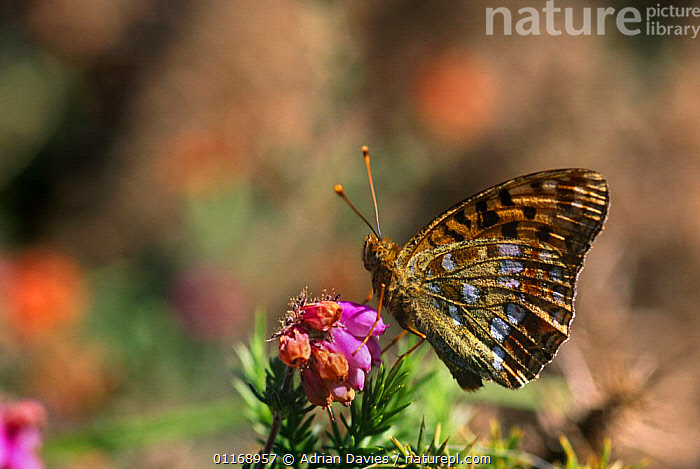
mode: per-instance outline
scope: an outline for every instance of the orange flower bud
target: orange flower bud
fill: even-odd
[[[322,379],[330,381],[341,381],[346,379],[348,373],[349,367],[348,361],[344,355],[340,353],[326,351],[326,350],[314,348],[313,352],[316,359],[316,367]]]
[[[336,301],[321,301],[307,305],[303,309],[303,320],[313,328],[322,331],[327,331],[341,318],[342,308]]]
[[[333,397],[330,391],[328,390],[319,374],[314,369],[306,368],[301,371],[302,382],[306,396],[311,403],[327,409],[333,400]]]
[[[311,353],[311,349],[308,335],[304,332],[296,328],[291,331],[291,335],[282,335],[280,338],[280,350],[279,355],[281,360],[290,367],[298,368],[305,363],[306,363],[309,358]]]

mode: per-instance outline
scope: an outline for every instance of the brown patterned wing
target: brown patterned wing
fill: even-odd
[[[581,267],[583,258],[593,239],[600,231],[606,216],[609,203],[608,189],[605,180],[599,173],[584,169],[563,169],[536,173],[510,180],[486,190],[455,205],[436,218],[416,235],[403,247],[397,259],[397,266],[405,266],[416,253],[438,246],[479,238],[531,240],[556,249],[566,264]]]
[[[463,388],[478,389],[482,379],[491,379],[508,388],[517,388],[535,378],[569,336],[569,327],[573,318],[573,302],[576,281],[584,256],[595,236],[601,230],[608,206],[607,185],[600,174],[588,170],[571,169],[543,172],[515,179],[485,191],[451,208],[418,233],[399,253],[395,268],[406,273],[406,283],[417,287],[411,313],[415,319],[416,328],[426,336]]]
[[[473,389],[479,386],[482,378],[493,380],[506,387],[517,388],[536,378],[544,366],[551,361],[560,346],[569,336],[569,327],[573,318],[574,287],[577,269],[564,263],[557,251],[532,241],[485,238],[436,247],[416,255],[409,264],[409,282],[418,287],[419,299],[413,312],[417,329],[425,335],[463,387]],[[480,379],[476,386],[473,374]]]

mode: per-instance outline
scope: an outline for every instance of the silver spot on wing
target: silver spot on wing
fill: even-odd
[[[452,259],[452,257],[451,253],[447,253],[442,259],[442,267],[447,271],[451,271],[455,269],[456,265]]]
[[[506,277],[499,277],[498,281],[500,285],[507,288],[516,289],[520,287],[520,281],[514,278]]]
[[[450,317],[451,317],[455,325],[457,325],[461,326],[462,324],[460,318],[457,313],[458,311],[457,307],[454,305],[449,305],[448,309]]]
[[[492,321],[490,327],[490,334],[497,342],[502,343],[508,335],[510,331],[510,326],[504,321],[499,317],[495,317]]]
[[[500,273],[507,274],[516,274],[523,271],[523,264],[520,262],[507,259],[502,261],[500,268]]]
[[[492,363],[494,368],[498,371],[503,371],[503,364],[505,357],[505,353],[503,349],[497,346],[492,349],[493,355],[493,361]]]
[[[511,244],[498,244],[498,250],[501,255],[509,257],[514,257],[520,255],[521,252],[519,247],[515,245]]]
[[[462,289],[463,296],[468,303],[476,303],[479,299],[479,291],[475,286],[465,282]]]
[[[549,272],[549,278],[555,281],[562,281],[563,279],[563,271],[561,267],[559,266],[552,266]]]
[[[504,308],[508,321],[513,325],[517,325],[521,322],[525,315],[526,311],[523,307],[513,303],[507,303]]]

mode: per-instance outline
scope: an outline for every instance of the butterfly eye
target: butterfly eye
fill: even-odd
[[[377,265],[376,251],[372,247],[377,245],[372,240],[373,235],[369,234],[365,239],[363,251],[363,260],[365,268],[369,270],[373,268],[372,267]]]

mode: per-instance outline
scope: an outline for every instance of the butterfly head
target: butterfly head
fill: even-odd
[[[363,260],[365,268],[372,273],[378,270],[390,270],[394,263],[400,249],[398,245],[388,238],[379,238],[373,233],[366,236],[363,252]]]

